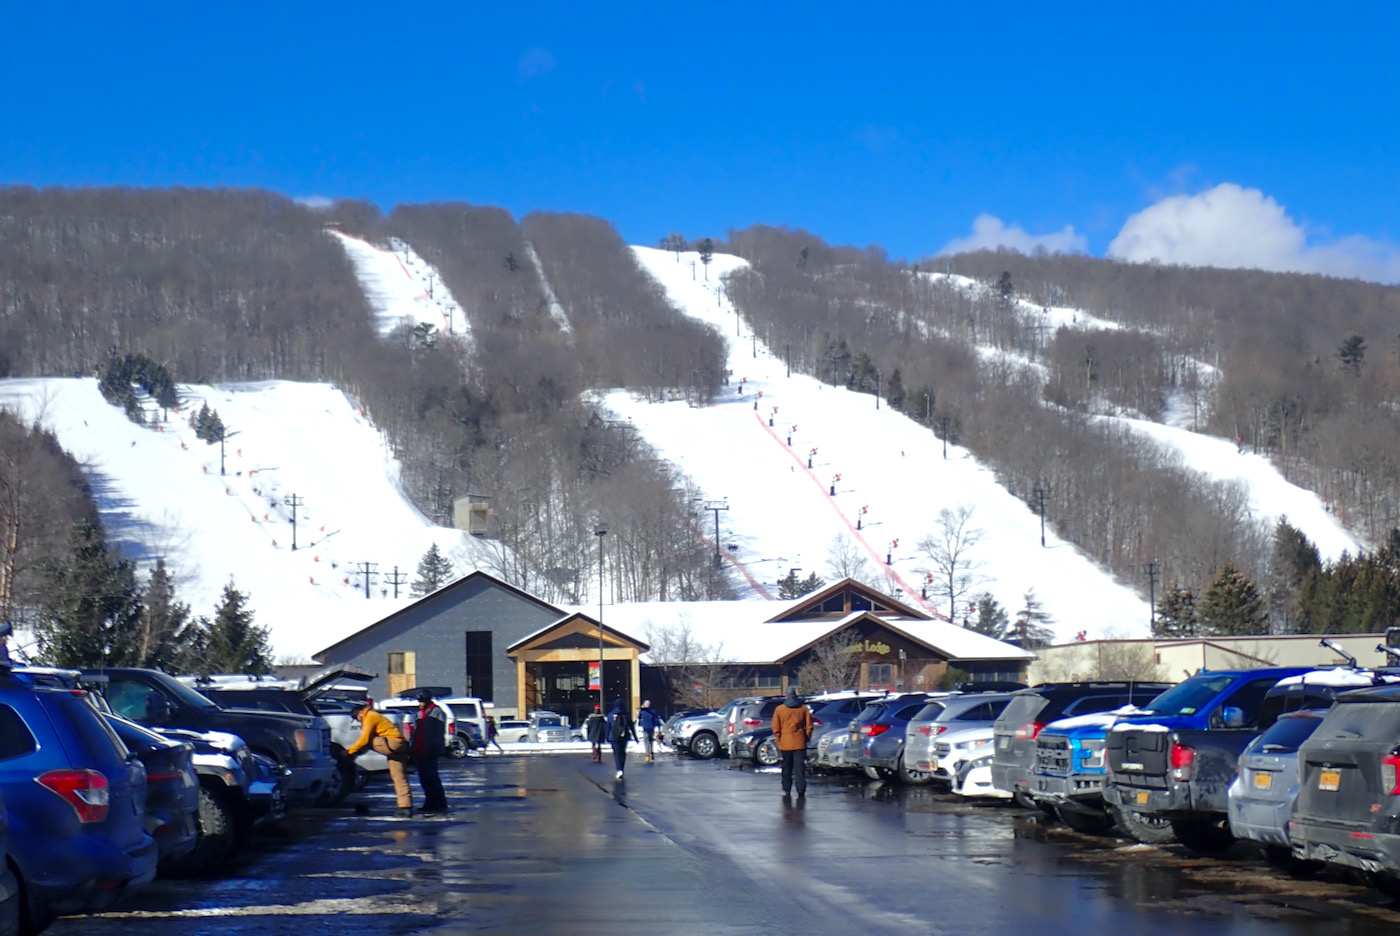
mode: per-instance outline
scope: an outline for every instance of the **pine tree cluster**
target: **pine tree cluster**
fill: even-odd
[[[794,600],[822,588],[826,583],[815,571],[804,578],[799,578],[796,569],[790,569],[789,573],[778,582],[780,600]]]
[[[128,354],[123,357],[112,355],[98,370],[99,389],[103,397],[111,404],[121,406],[132,421],[143,424],[144,417],[136,391],[137,386],[163,407],[173,408],[179,405],[173,378],[165,367],[142,354]]]
[[[197,437],[211,445],[220,441],[226,435],[226,428],[221,418],[216,410],[210,408],[206,401],[197,412],[191,416],[190,424]]]

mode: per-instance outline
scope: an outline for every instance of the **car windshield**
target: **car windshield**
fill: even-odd
[[[206,709],[219,707],[218,705],[200,693],[184,685],[174,678],[162,673],[155,675],[161,684],[163,688],[175,696],[184,704],[194,708]]]
[[[1193,677],[1166,691],[1148,703],[1147,710],[1154,714],[1174,716],[1186,716],[1193,715],[1210,702],[1214,697],[1231,684],[1233,677],[1223,675],[1219,676],[1201,676]]]
[[[886,707],[883,703],[869,703],[861,712],[855,720],[854,724],[867,724],[876,721],[882,716],[885,711]]]
[[[552,717],[542,717],[537,720],[537,727],[562,727],[560,718]]]
[[[930,702],[925,705],[915,716],[913,720],[918,721],[931,721],[936,720],[946,707],[942,702]]]

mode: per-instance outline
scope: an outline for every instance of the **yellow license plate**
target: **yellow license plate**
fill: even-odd
[[[1136,793],[1136,800],[1138,805],[1145,805],[1148,803],[1149,795],[1148,791],[1140,791]]]
[[[1253,774],[1253,785],[1255,789],[1262,790],[1270,790],[1272,783],[1272,774],[1260,771]]]
[[[1325,770],[1319,773],[1318,785],[1318,789],[1324,791],[1338,791],[1340,786],[1340,780],[1341,776],[1340,771]]]

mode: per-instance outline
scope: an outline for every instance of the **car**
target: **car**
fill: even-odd
[[[1350,691],[1339,695],[1319,725],[1298,749],[1299,788],[1288,827],[1292,855],[1303,860],[1324,862],[1363,872],[1375,887],[1393,900],[1400,900],[1400,685]]]
[[[895,779],[907,783],[919,783],[926,775],[909,770],[904,757],[905,731],[910,720],[923,710],[931,695],[927,693],[893,694],[883,699],[870,701],[858,717],[850,724],[843,754],[844,762],[859,766],[870,779]]]
[[[937,736],[930,747],[930,770],[935,778],[951,786],[954,780],[963,770],[965,764],[991,752],[994,734],[992,725],[980,724],[967,728],[947,731]]]
[[[402,719],[401,726],[404,730],[405,738],[411,741],[420,705],[416,697],[404,698],[402,692],[398,698],[381,701],[376,707],[382,714],[398,716]],[[446,721],[445,738],[447,745],[445,752],[450,757],[459,758],[465,756],[469,749],[466,741],[462,741],[454,747],[453,742],[458,736],[457,717],[454,711],[446,702],[434,695],[434,706],[443,713]]]
[[[769,767],[777,765],[781,762],[781,755],[771,725],[754,729],[745,733],[730,744],[731,757],[748,761],[762,767]]]
[[[846,766],[843,758],[845,742],[850,723],[858,716],[870,699],[884,697],[884,693],[844,691],[816,696],[807,701],[813,713],[813,733],[807,744],[807,762],[809,766],[831,769],[840,769]]]
[[[20,932],[21,893],[18,879],[7,861],[0,868],[0,936],[19,936]],[[8,820],[6,816],[3,800],[0,796],[0,855],[8,854]]]
[[[329,725],[323,717],[276,711],[227,709],[166,673],[151,669],[110,667],[96,670],[83,669],[84,678],[106,676],[106,700],[116,714],[150,728],[182,728],[197,731],[222,731],[242,737],[252,751],[268,757],[292,771],[288,795],[292,803],[314,804],[324,795],[340,772],[332,751]]]
[[[517,743],[526,740],[530,726],[528,720],[510,719],[497,721],[497,743]]]
[[[977,728],[951,735],[944,735],[944,742],[950,745],[950,754],[943,761],[950,773],[949,788],[952,793],[965,797],[983,799],[1009,799],[1012,794],[997,787],[992,778],[992,766],[994,758],[994,728]]]
[[[1270,864],[1289,870],[1297,866],[1289,840],[1288,826],[1299,790],[1298,753],[1300,747],[1322,723],[1326,710],[1308,709],[1281,714],[1275,723],[1251,741],[1239,758],[1237,775],[1228,790],[1228,823],[1234,837],[1258,842]]]
[[[943,734],[983,727],[991,728],[1010,700],[1010,694],[1003,692],[995,693],[977,692],[929,700],[909,723],[906,729],[906,747],[904,756],[912,782],[947,781],[949,776],[938,774],[934,754],[935,743]]]
[[[570,741],[567,717],[557,713],[540,711],[530,713],[525,740],[534,743],[557,743]]]
[[[994,724],[996,742],[993,754],[992,774],[995,785],[1011,794],[1018,804],[1029,808],[1037,806],[1031,796],[1032,772],[1035,764],[1038,734],[1047,724],[1067,717],[1110,711],[1131,704],[1144,705],[1174,685],[1169,683],[1126,681],[1087,681],[1068,683],[1047,683],[1013,693],[1012,699]]]
[[[771,726],[774,712],[785,702],[785,696],[773,696],[733,706],[729,711],[726,746],[728,755],[732,758],[743,757],[751,759],[750,743],[756,731]]]
[[[666,742],[679,752],[702,759],[706,759],[727,753],[727,742],[730,732],[730,714],[738,706],[760,700],[764,697],[747,696],[734,699],[714,711],[687,717],[675,722]]]
[[[23,895],[20,911],[22,932],[38,933],[57,915],[102,910],[143,886],[155,876],[159,854],[156,841],[145,829],[146,770],[98,711],[79,692],[29,685],[4,668],[0,673],[0,790],[9,820],[8,855]]]
[[[471,751],[485,746],[486,726],[485,714],[486,704],[481,698],[450,695],[436,700],[448,708],[454,717],[456,726],[455,732],[448,737],[448,755],[455,758],[461,758]]]
[[[199,780],[193,764],[194,745],[186,741],[171,739],[113,714],[103,714],[107,721],[126,747],[140,759],[146,769],[147,780],[145,810],[146,828],[158,845],[158,870],[165,875],[177,870],[180,862],[196,847],[199,837]]]

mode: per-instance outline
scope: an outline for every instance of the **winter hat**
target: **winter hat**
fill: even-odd
[[[593,711],[596,712],[600,712],[601,710],[600,706],[595,704],[593,707]]]
[[[434,699],[432,693],[427,690],[423,690],[418,693],[417,699],[421,704],[426,705],[432,703]]]
[[[786,704],[795,707],[798,705],[798,696],[795,688],[789,687],[786,693]]]

